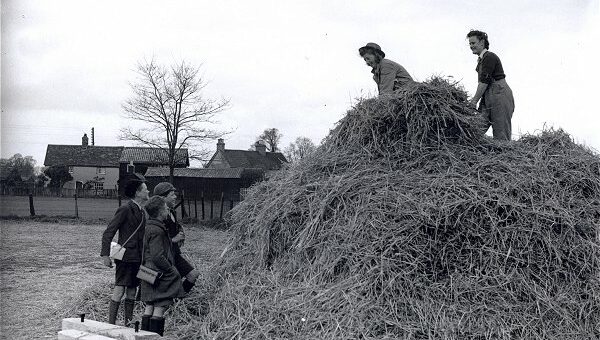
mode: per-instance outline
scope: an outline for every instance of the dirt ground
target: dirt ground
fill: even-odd
[[[59,330],[65,307],[88,287],[112,282],[115,269],[102,266],[99,256],[100,240],[106,224],[83,224],[70,222],[58,223],[50,223],[26,221],[0,221],[0,241],[2,245],[0,252],[0,338],[5,339],[55,339]],[[186,232],[186,250],[197,267],[202,270],[214,262],[224,248],[228,236],[227,232],[199,227],[187,227]],[[106,291],[106,300],[110,295],[110,291]]]

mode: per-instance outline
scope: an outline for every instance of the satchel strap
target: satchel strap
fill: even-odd
[[[145,236],[142,243],[142,256],[141,263],[144,264],[145,248]],[[167,231],[165,229],[161,230],[166,234],[167,238],[170,240],[170,238]],[[172,244],[170,241],[169,243],[169,250],[172,246]],[[164,224],[164,221],[163,222]]]
[[[145,210],[143,209],[141,209],[142,217],[140,223],[133,233],[131,234],[123,244],[122,247],[126,247],[125,246],[131,238],[135,235],[142,225],[145,220]]]

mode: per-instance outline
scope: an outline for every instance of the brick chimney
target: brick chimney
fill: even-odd
[[[88,145],[88,139],[87,134],[84,133],[83,137],[82,138],[82,146],[87,147]]]
[[[225,151],[225,144],[223,139],[221,138],[218,139],[217,147],[217,151]]]
[[[264,142],[262,141],[257,141],[255,144],[255,148],[257,152],[261,155],[266,155],[266,146]]]

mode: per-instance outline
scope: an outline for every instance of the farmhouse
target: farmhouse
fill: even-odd
[[[44,166],[67,166],[71,175],[73,180],[64,184],[62,188],[75,189],[83,189],[85,183],[91,183],[92,189],[104,192],[106,190],[117,190],[117,186],[119,178],[119,162],[124,146],[101,146],[89,145],[87,134],[83,134],[81,145],[59,145],[49,144],[47,150],[44,162]]]
[[[251,169],[255,168],[262,169],[265,173],[265,177],[269,178],[274,171],[281,169],[288,161],[283,154],[278,152],[267,152],[265,144],[259,141],[255,143],[255,151],[241,150],[225,149],[225,144],[223,139],[218,139],[217,147],[216,151],[206,166],[206,168],[220,169],[233,168],[247,168]]]
[[[67,189],[83,189],[87,187],[101,196],[116,193],[119,187],[119,180],[129,172],[134,171],[144,175],[149,167],[163,167],[168,165],[168,158],[165,152],[159,149],[144,147],[102,146],[89,145],[87,134],[83,135],[81,145],[48,145],[44,162],[44,166],[67,166],[73,179],[62,186]],[[188,149],[181,149],[176,155],[176,167],[189,167]]]

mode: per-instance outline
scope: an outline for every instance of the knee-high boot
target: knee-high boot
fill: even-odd
[[[186,279],[186,280],[183,281],[182,285],[185,292],[188,293],[191,291],[195,284],[195,282],[192,282]]]
[[[141,325],[141,330],[150,331],[150,320],[152,316],[150,315],[144,315],[142,316]]]
[[[134,302],[134,300],[130,299],[125,299],[124,302],[124,317],[125,323],[123,324],[127,327],[129,327],[129,325],[133,318]]]
[[[111,299],[110,301],[109,308],[109,312],[108,323],[111,324],[116,324],[116,320],[120,304],[120,301],[115,301]]]
[[[150,320],[150,331],[158,334],[162,336],[163,336],[164,332],[164,328],[165,320],[163,317],[152,317]]]

